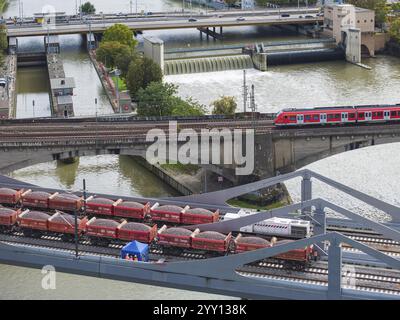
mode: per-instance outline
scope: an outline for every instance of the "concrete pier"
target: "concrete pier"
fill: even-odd
[[[56,117],[69,117],[74,116],[73,103],[72,99],[73,91],[75,87],[75,83],[74,78],[66,77],[63,66],[62,61],[57,53],[48,53],[46,56],[49,76],[50,86],[50,99],[51,105],[52,115]]]

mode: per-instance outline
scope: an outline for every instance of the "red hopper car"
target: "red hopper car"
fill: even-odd
[[[29,189],[30,190],[28,190],[22,194],[22,202],[23,206],[27,207],[38,208],[42,208],[47,209],[49,206],[48,201],[51,195],[51,194],[46,192],[40,191],[33,191]]]
[[[86,212],[92,214],[97,214],[102,215],[113,216],[113,208],[117,205],[122,202],[122,199],[119,199],[119,200],[115,202],[114,200],[103,198],[95,198],[92,196],[86,200]]]
[[[138,219],[145,219],[145,217],[149,214],[150,210],[150,203],[142,204],[137,202],[129,201],[123,201],[115,204],[114,205],[113,211],[113,215],[118,217],[122,217]]]
[[[16,190],[8,188],[0,188],[0,203],[4,204],[8,204],[15,205],[20,201],[23,190],[24,189]]]
[[[186,209],[190,208],[188,207],[182,208],[178,206],[172,205],[166,205],[160,206],[158,202],[151,207],[150,212],[151,217],[153,221],[159,221],[173,223],[181,223],[182,216],[182,212]]]
[[[82,197],[77,196],[73,194],[69,194],[67,193],[59,194],[57,191],[56,193],[50,196],[49,199],[49,208],[52,209],[64,211],[78,211],[82,208],[83,201]]]

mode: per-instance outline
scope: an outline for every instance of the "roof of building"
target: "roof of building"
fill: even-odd
[[[75,88],[75,82],[74,78],[70,77],[65,77],[67,78],[62,78],[50,79],[50,83],[51,87],[52,90],[57,89],[66,89]]]
[[[57,101],[58,105],[60,105],[73,104],[73,100],[71,95],[67,95],[63,96],[57,96]]]

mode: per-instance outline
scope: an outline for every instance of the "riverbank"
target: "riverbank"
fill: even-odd
[[[386,45],[385,49],[385,53],[393,56],[400,57],[400,44],[394,41],[389,41]]]
[[[103,64],[99,63],[96,58],[96,52],[93,50],[89,50],[88,54],[89,54],[90,59],[97,73],[101,83],[107,96],[110,103],[115,113],[119,112],[119,108],[116,94],[116,90],[114,82],[108,75]]]

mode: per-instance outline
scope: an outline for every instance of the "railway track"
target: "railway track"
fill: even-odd
[[[285,269],[283,265],[278,263],[272,263],[263,261],[256,264],[239,267],[236,271],[241,275],[249,277],[264,278],[292,281],[327,286],[327,268],[320,263],[316,266],[307,268],[303,271],[296,271]],[[371,291],[395,295],[400,295],[400,272],[395,272],[392,270],[384,270],[375,268],[357,267],[352,267],[352,273],[346,272],[346,265],[342,275],[344,284],[344,288],[348,287],[353,289]],[[46,248],[56,251],[67,252],[74,254],[74,244],[59,241],[58,245],[54,248],[54,237],[45,236],[40,239],[32,239],[16,235],[10,236],[0,235],[0,241],[5,244],[20,245],[25,247]],[[119,256],[122,245],[112,245],[108,248],[99,247],[88,245],[84,241],[80,243],[79,250],[80,255],[88,255],[115,257]],[[184,261],[196,259],[205,259],[200,255],[186,253],[179,256],[169,256],[163,255],[161,251],[153,249],[150,253],[150,262],[165,261]],[[382,275],[383,271],[389,274]]]

